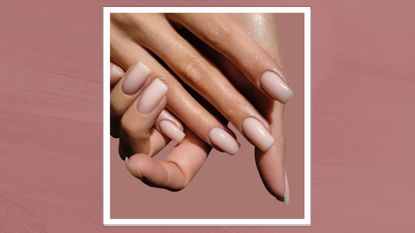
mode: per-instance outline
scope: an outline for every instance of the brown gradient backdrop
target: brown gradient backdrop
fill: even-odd
[[[304,14],[276,14],[277,23],[285,70],[289,76],[290,84],[295,93],[295,98],[287,105],[285,127],[287,134],[287,168],[291,191],[290,205],[285,207],[267,192],[261,181],[255,165],[254,148],[236,129],[232,128],[241,144],[241,151],[233,157],[213,150],[204,166],[192,181],[189,186],[179,192],[170,192],[165,190],[150,188],[129,174],[118,154],[118,140],[112,138],[111,149],[111,218],[249,218],[304,218],[304,122],[303,105],[304,63]],[[170,151],[170,147],[162,153],[159,157],[163,158]]]
[[[294,1],[256,1],[255,5],[291,6],[312,6],[312,74],[313,78],[312,147],[312,227],[102,227],[102,6],[111,4],[103,1],[73,1],[69,2],[16,0],[1,4],[0,13],[1,38],[0,51],[1,76],[0,81],[0,232],[69,232],[164,232],[168,233],[203,232],[239,232],[243,233],[304,232],[414,232],[415,190],[414,156],[415,120],[415,58],[414,1]],[[169,1],[123,1],[115,5],[174,5]],[[241,5],[250,6],[255,4],[246,1],[239,1]],[[208,3],[216,6],[224,3],[217,0]],[[198,4],[182,1],[181,5]]]

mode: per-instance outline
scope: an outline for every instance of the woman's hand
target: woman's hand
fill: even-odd
[[[120,156],[126,161],[126,166],[130,173],[150,186],[163,188],[174,191],[180,190],[186,186],[194,176],[203,164],[207,157],[210,150],[210,147],[191,132],[186,129],[176,118],[165,110],[167,86],[163,82],[158,79],[150,80],[148,78],[151,71],[142,63],[138,63],[130,68],[126,73],[119,67],[115,65],[111,64],[111,106],[119,106],[115,109],[111,109],[111,114],[118,114],[122,116],[119,123],[111,122],[111,133],[119,136],[119,150]],[[170,139],[180,142],[170,153],[164,161],[156,160],[152,158],[154,156],[169,143]],[[114,127],[114,125],[120,125],[120,128]]]
[[[285,102],[292,96],[292,92],[283,80],[282,72],[271,57],[236,23],[227,14],[111,14],[111,60],[125,69],[140,60],[154,71],[153,77],[158,77],[168,86],[167,99],[167,108],[197,135],[206,142],[222,151],[233,154],[238,151],[239,145],[230,131],[218,118],[213,116],[187,93],[178,80],[159,63],[151,54],[152,53],[164,62],[179,78],[202,96],[227,119],[261,151],[266,151],[272,146],[274,139],[270,133],[270,127],[268,123],[246,98],[240,94],[227,78],[188,42],[176,32],[170,23],[175,23],[185,27],[218,51],[226,57],[242,71],[255,88],[269,97]],[[112,116],[116,118],[121,116]]]
[[[206,46],[199,49],[204,51],[206,56],[210,57],[225,75],[231,80],[233,84],[258,110],[270,124],[271,128],[271,133],[275,140],[273,146],[265,152],[257,149],[255,151],[255,156],[256,164],[262,180],[268,191],[279,200],[283,202],[287,205],[289,201],[289,187],[285,165],[285,147],[284,124],[284,104],[270,99],[261,92],[253,87],[252,83],[248,82],[243,73],[234,65],[222,55],[218,53]],[[245,29],[248,33],[281,67],[282,61],[279,49],[277,26],[273,14],[231,14],[232,18]]]
[[[284,162],[285,146],[283,128],[283,104],[269,98],[269,95],[265,94],[263,89],[258,89],[256,85],[247,76],[240,67],[219,50],[208,49],[207,53],[202,54],[198,52],[199,56],[206,60],[213,68],[218,70],[214,64],[210,63],[210,59],[215,62],[217,66],[229,79],[230,83],[248,99],[271,124],[270,129],[273,137],[272,142],[268,149],[264,151],[257,144],[256,157],[257,165],[263,181],[268,190],[281,201],[288,202],[288,183],[284,167]],[[239,23],[241,28],[248,31],[250,35],[255,41],[259,43],[261,48],[269,54],[275,61],[279,61],[278,50],[275,29],[275,23],[270,15],[262,14],[233,14],[232,17]],[[161,66],[146,50],[132,42],[131,46],[123,44],[122,46],[130,48],[139,53],[139,56],[145,58],[146,64],[158,68],[157,74],[163,74],[168,77],[167,84],[173,86],[179,84],[170,73]],[[195,109],[206,114],[206,110],[197,103],[195,104],[191,98],[180,112],[185,118],[193,115]],[[173,97],[182,96],[186,101],[189,96],[187,92],[183,92],[182,86],[178,85],[178,92],[173,93]],[[186,177],[192,177],[201,165],[203,163],[194,163],[191,175]],[[134,53],[128,52],[124,57],[131,57],[125,60],[125,64],[134,59]],[[226,143],[221,145],[213,145],[229,153]],[[248,132],[250,128],[244,130],[249,140],[251,135],[259,132],[258,131]],[[201,145],[202,143],[195,137],[191,144]],[[161,180],[174,180],[170,173]],[[148,167],[136,162],[134,166],[141,168]],[[164,172],[157,172],[151,173],[153,178]],[[190,126],[198,118],[188,119],[190,120]],[[200,43],[194,43],[192,47],[199,47]],[[112,51],[116,52],[121,50],[113,50],[113,44],[111,44]],[[151,77],[164,77],[152,74]],[[182,153],[188,154],[189,151],[183,150]],[[213,115],[204,115],[209,119]],[[217,140],[218,144],[225,140]],[[255,140],[250,139],[251,142],[255,144]],[[191,108],[193,103],[196,109]],[[210,150],[205,146],[205,151]],[[119,116],[111,119],[119,119]],[[225,125],[221,121],[219,125]],[[214,119],[221,119],[220,116]],[[159,182],[159,186],[164,182]],[[120,78],[114,78],[118,81]],[[204,56],[210,57],[205,59]],[[186,134],[191,133],[189,130]],[[195,126],[199,126],[196,122]],[[254,129],[257,127],[250,127]]]

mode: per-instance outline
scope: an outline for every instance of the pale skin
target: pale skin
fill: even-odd
[[[179,190],[185,187],[195,175],[206,159],[212,146],[218,149],[229,153],[229,147],[222,147],[215,144],[209,133],[214,128],[221,128],[234,138],[234,134],[226,127],[227,119],[250,141],[256,146],[255,155],[258,170],[266,187],[278,200],[288,203],[288,186],[284,165],[285,145],[283,127],[284,104],[292,94],[288,92],[275,94],[275,90],[266,89],[261,75],[268,71],[274,71],[286,84],[280,64],[280,60],[275,22],[271,14],[175,14],[171,15],[157,14],[118,14],[111,18],[111,61],[119,66],[111,69],[111,132],[113,136],[120,137],[120,153],[123,158],[128,157],[126,164],[129,171],[148,185],[173,190]],[[143,85],[133,94],[125,94],[122,87],[125,77],[124,70],[134,65],[139,60],[148,68],[149,72]],[[160,124],[163,120],[167,120],[185,133],[184,138],[173,138],[179,142],[163,162],[151,158],[171,140],[164,133]],[[150,92],[155,78],[161,80],[168,90],[147,114],[139,113],[140,98]],[[248,118],[253,118],[259,121],[274,140],[269,146],[265,146],[251,137],[243,122]],[[224,116],[213,114],[191,96],[176,79],[181,79],[202,96]],[[176,33],[168,21],[178,27],[185,27],[208,45],[201,48],[195,40]],[[148,53],[148,49],[159,56],[172,71],[169,71]]]

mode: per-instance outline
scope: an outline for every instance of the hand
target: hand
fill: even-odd
[[[174,191],[180,190],[186,186],[204,163],[210,150],[210,147],[185,128],[176,118],[165,110],[167,86],[157,78],[149,82],[148,76],[151,71],[140,62],[125,74],[121,68],[115,65],[111,64],[111,102],[114,98],[127,108],[122,109],[121,128],[119,131],[119,152],[121,157],[125,159],[126,165],[130,173],[141,180],[149,186],[158,187]],[[134,75],[135,78],[139,77],[146,79],[145,84],[136,91],[134,98],[129,98],[118,89],[130,88],[125,85],[125,80],[128,75]],[[169,143],[170,139],[180,142],[170,153],[164,161],[156,160],[152,158],[156,154]],[[182,131],[186,131],[186,135]]]
[[[275,140],[273,146],[268,150],[264,152],[256,148],[255,155],[256,164],[262,180],[268,191],[279,200],[283,202],[287,205],[289,201],[289,184],[285,167],[284,107],[285,105],[277,101],[273,101],[265,95],[253,87],[252,83],[248,82],[243,73],[234,65],[228,60],[220,54],[206,46],[198,49],[204,51],[205,55],[211,58],[214,62],[239,91],[252,103],[271,125],[271,133]],[[277,63],[281,67],[282,62],[279,48],[277,26],[273,14],[231,14],[233,19],[243,27],[249,34]]]
[[[270,192],[280,200],[284,201],[284,195],[287,204],[288,184],[286,181],[286,177],[283,164],[284,158],[284,135],[282,129],[282,125],[283,105],[271,100],[259,90],[252,92],[252,86],[239,70],[218,53],[211,57],[216,57],[216,61],[221,60],[227,65],[223,66],[219,66],[228,76],[236,87],[243,91],[249,99],[271,123],[272,135],[278,139],[271,148],[265,153],[260,150],[256,149],[256,159],[259,170],[264,183]],[[265,20],[265,28],[264,25],[257,25],[264,22],[257,21],[250,19],[250,14],[246,14],[245,17],[248,22],[251,20],[251,25],[245,23],[244,27],[249,27],[253,25],[255,30],[251,30],[251,36],[260,42],[266,42],[261,44],[266,49],[268,49],[273,58],[278,61],[276,42],[275,37],[265,35],[275,35],[272,33],[258,33],[258,28],[262,28],[266,30],[272,29],[273,23],[269,24],[270,20]],[[240,18],[244,18],[242,15]]]
[[[260,91],[282,102],[286,102],[292,95],[292,91],[288,87],[282,78],[282,73],[271,57],[247,35],[245,31],[226,14],[111,14],[111,60],[125,69],[140,60],[154,71],[153,77],[159,77],[169,88],[167,95],[167,108],[204,141],[217,148],[230,154],[237,153],[239,145],[232,134],[218,118],[213,116],[189,95],[182,86],[148,51],[152,52],[167,64],[179,77],[183,81],[202,96],[254,144],[262,151],[267,151],[274,142],[268,123],[259,113],[232,85],[224,75],[176,32],[169,22],[175,22],[187,28],[233,62]],[[121,118],[115,114],[114,118]]]

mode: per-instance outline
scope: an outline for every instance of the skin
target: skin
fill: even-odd
[[[195,89],[240,130],[242,120],[248,116],[253,116],[261,120],[270,131],[275,140],[271,148],[264,152],[256,148],[255,153],[255,160],[262,179],[269,192],[279,200],[288,203],[288,185],[285,179],[284,159],[285,149],[283,126],[283,117],[284,105],[271,99],[258,85],[257,81],[252,77],[258,77],[257,73],[269,67],[273,67],[281,73],[276,27],[272,15],[264,14],[231,14],[232,22],[218,16],[210,20],[218,23],[204,31],[201,25],[206,24],[208,15],[190,14],[176,14],[167,16],[169,20],[184,26],[198,36],[191,38],[182,32],[179,39],[166,42],[156,37],[177,38],[168,33],[153,32],[151,28],[143,28],[129,37],[119,27],[112,27],[111,44],[111,60],[122,66],[117,71],[124,70],[137,58],[127,54],[138,54],[137,57],[153,71],[151,79],[157,77],[163,80],[169,88],[167,95],[152,112],[146,116],[137,116],[134,103],[140,98],[139,94],[122,98],[119,90],[123,79],[122,72],[111,72],[112,79],[111,106],[123,106],[114,113],[111,124],[116,126],[113,131],[120,134],[120,148],[129,148],[130,153],[122,153],[124,158],[130,154],[136,154],[125,161],[129,171],[148,185],[173,190],[179,190],[185,187],[203,164],[211,148],[205,143],[210,143],[205,134],[213,127],[225,127],[226,123],[220,115],[214,116],[195,100],[188,93],[164,67],[140,46],[136,42],[150,49],[163,59],[171,69],[186,81],[191,88]],[[168,143],[169,139],[163,136],[157,128],[157,124],[164,116],[160,112],[165,106],[185,124],[184,131],[186,135],[182,142],[178,144],[163,162],[151,158]],[[133,23],[123,16],[114,20],[125,28],[136,27],[147,22],[145,18]],[[159,30],[166,29],[162,26],[167,18],[158,15],[151,15],[152,25],[159,24]],[[229,25],[240,28],[221,40],[214,37],[224,32]],[[190,52],[182,52],[194,47],[181,44],[182,39],[197,48],[197,55],[204,59],[197,58]],[[244,29],[249,39],[243,41],[238,33],[239,29]],[[235,43],[248,49],[242,51],[228,45]],[[237,41],[229,39],[236,34],[240,37]],[[255,59],[247,60],[249,54],[255,54]],[[181,57],[176,55],[184,53],[188,55]],[[137,131],[145,132],[141,135],[137,135]],[[212,82],[208,76],[215,76]],[[179,48],[178,51],[166,49]],[[165,43],[177,43],[173,46]]]
[[[265,94],[257,89],[253,88],[252,83],[249,83],[243,73],[234,65],[219,54],[211,50],[211,55],[216,58],[216,63],[223,70],[224,74],[232,80],[234,85],[243,93],[250,93],[245,95],[251,103],[252,103],[271,125],[271,133],[275,140],[273,146],[268,150],[264,152],[255,148],[255,161],[262,180],[268,191],[279,200],[288,204],[289,192],[288,181],[286,177],[285,165],[285,140],[283,123],[284,111],[284,104],[272,100]],[[275,19],[272,14],[232,14],[234,20],[244,27],[249,34],[264,50],[268,51],[269,55],[276,61],[279,67],[282,67],[282,63],[280,53],[277,35],[278,35]]]
[[[242,71],[255,87],[262,91],[259,79],[263,72],[271,70],[277,73],[282,74],[277,64],[267,52],[262,48],[247,34],[245,30],[227,14],[111,14],[111,61],[125,70],[139,60],[148,66],[153,72],[154,77],[158,77],[169,87],[167,108],[173,113],[199,137],[211,146],[215,146],[209,138],[209,132],[214,128],[220,128],[232,134],[226,126],[222,124],[218,118],[213,116],[194,99],[171,74],[160,65],[158,61],[151,56],[148,51],[150,51],[156,55],[184,82],[205,99],[240,131],[244,134],[242,126],[243,121],[249,117],[256,119],[269,131],[269,124],[256,109],[207,58],[202,55],[171,26],[170,22],[174,22],[192,31],[195,35],[225,56]],[[112,118],[118,118],[124,113],[115,108],[122,104],[119,100],[113,105],[115,110]],[[196,116],[200,120],[197,122],[193,121]],[[248,140],[252,141],[248,136]]]

